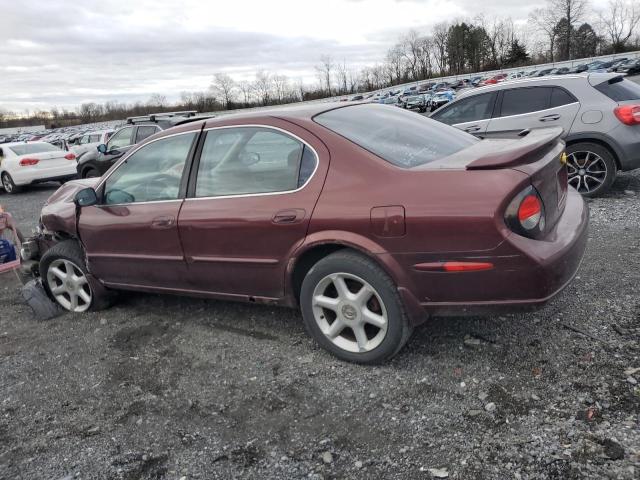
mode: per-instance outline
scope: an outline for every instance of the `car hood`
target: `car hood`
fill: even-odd
[[[87,179],[69,181],[59,188],[46,202],[41,213],[41,222],[45,229],[51,232],[62,232],[75,237],[77,233],[76,224],[76,206],[73,201],[76,193],[80,190],[90,187],[95,187],[100,179],[98,178],[89,178]]]

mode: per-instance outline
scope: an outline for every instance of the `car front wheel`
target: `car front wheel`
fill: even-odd
[[[616,177],[617,169],[615,161],[612,154],[604,147],[598,144],[586,142],[571,144],[566,148],[567,158],[568,181],[578,192],[587,197],[595,197],[608,191],[611,187]]]
[[[45,252],[40,262],[40,272],[45,289],[52,299],[58,303],[61,307],[68,311],[79,313],[91,310],[99,310],[107,307],[110,302],[110,297],[100,285],[90,279],[84,258],[84,253],[80,245],[74,240],[66,240],[55,245]]]
[[[300,296],[300,302],[305,326],[314,339],[324,348],[342,360],[365,364],[380,363],[393,357],[405,344],[412,333],[412,329],[393,281],[375,262],[357,252],[346,250],[334,253],[317,262],[309,271],[303,281]]]

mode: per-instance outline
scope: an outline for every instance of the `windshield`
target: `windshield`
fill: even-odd
[[[402,168],[409,168],[426,164],[453,154],[479,141],[474,137],[457,129],[417,114],[389,106],[370,104],[338,108],[318,115],[313,119],[320,124],[389,162]]]
[[[19,156],[28,154],[45,153],[45,152],[60,151],[60,148],[57,147],[48,143],[40,142],[42,143],[32,143],[20,145],[17,145],[9,147],[15,154]]]

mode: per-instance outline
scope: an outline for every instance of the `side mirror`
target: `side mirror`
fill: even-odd
[[[107,151],[107,145],[105,144],[101,144],[96,147],[99,153],[105,154]]]
[[[254,152],[241,152],[239,155],[239,159],[243,166],[250,166],[259,163],[260,159],[260,155],[258,153]]]
[[[79,207],[83,207],[90,206],[94,205],[98,203],[98,199],[97,194],[93,188],[89,187],[90,188],[85,188],[77,192],[74,198],[74,203]]]

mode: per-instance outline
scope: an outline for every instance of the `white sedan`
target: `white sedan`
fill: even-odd
[[[21,186],[48,181],[65,181],[76,177],[76,157],[74,153],[64,151],[53,145],[43,142],[17,143],[0,144],[0,180],[5,191],[10,194],[17,192]]]

